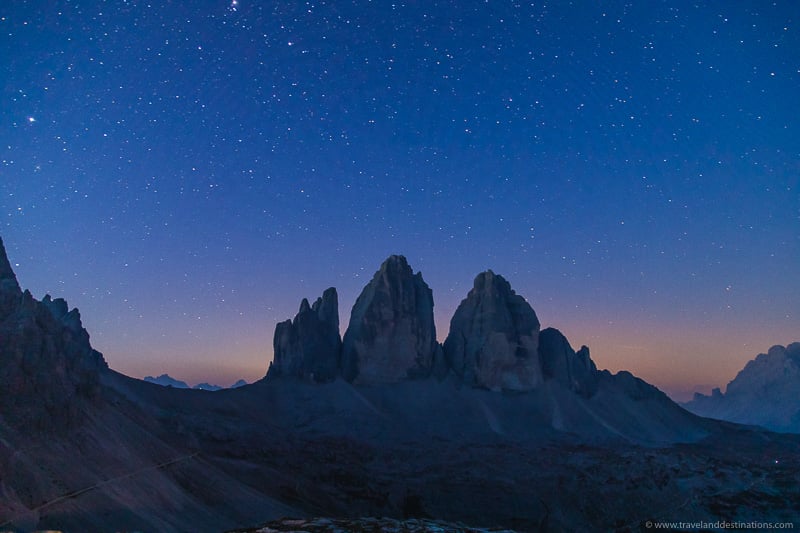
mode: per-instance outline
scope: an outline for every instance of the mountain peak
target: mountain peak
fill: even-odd
[[[800,343],[795,342],[784,347],[780,345],[772,346],[766,353],[762,353],[750,360],[727,386],[724,394],[715,388],[711,396],[696,393],[692,401],[685,403],[684,407],[696,414],[741,423],[760,425],[776,431],[800,432]]]
[[[540,324],[534,311],[525,299],[512,290],[509,282],[490,270],[476,275],[473,287],[457,309],[450,323],[450,331],[444,343],[444,353],[449,366],[468,384],[491,389],[530,390],[539,385],[543,380],[538,351]]]
[[[22,292],[18,282],[7,255],[2,239],[0,237],[0,292],[11,292],[17,294]]]
[[[338,314],[338,297],[335,288],[329,288],[310,306],[307,299],[303,297],[298,314],[291,320],[287,320],[276,325],[273,341],[273,360],[268,371],[268,377],[273,378],[282,376],[320,382],[333,381],[337,375],[341,345]]]
[[[352,309],[349,325],[343,339],[342,360],[343,377],[347,380],[362,383],[387,383],[430,374],[438,350],[433,313],[433,294],[419,272],[415,274],[403,255],[393,255],[387,258],[358,297]]]
[[[411,275],[413,271],[408,262],[405,256],[393,254],[388,257],[381,265],[378,272],[376,272],[376,276],[389,273],[390,274],[404,274]]]

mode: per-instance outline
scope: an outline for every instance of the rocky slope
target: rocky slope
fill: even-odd
[[[364,532],[387,533],[515,533],[510,530],[498,528],[473,528],[464,525],[426,519],[414,519],[400,520],[388,518],[363,518],[343,519],[315,518],[305,519],[287,518],[268,523],[256,528],[241,529],[231,533],[296,533],[300,531],[307,533],[341,533]]]
[[[696,393],[693,400],[684,404],[685,408],[699,415],[741,423],[759,425],[773,430],[800,433],[800,343],[795,342],[785,347],[777,345],[770,348],[766,354],[762,353],[748,363],[727,386],[725,394],[715,388],[710,396]]]
[[[0,239],[0,531],[64,530],[73,531],[103,531],[125,529],[149,531],[218,531],[241,524],[296,513],[291,505],[283,504],[240,483],[199,455],[189,441],[171,442],[173,437],[145,411],[159,390],[169,394],[178,391],[128,378],[123,380],[145,386],[146,394],[134,403],[116,389],[122,377],[107,368],[102,355],[93,349],[76,309],[69,310],[66,301],[46,296],[39,302],[28,292],[20,289]],[[190,395],[213,396],[203,392],[186,390]]]

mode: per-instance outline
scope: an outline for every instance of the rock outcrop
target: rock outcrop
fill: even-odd
[[[586,397],[592,396],[597,389],[598,383],[597,379],[598,375],[597,369],[590,357],[589,348],[584,346],[576,353],[572,348],[564,335],[558,330],[554,328],[547,328],[539,333],[539,345],[538,349],[542,367],[542,372],[545,379],[554,379],[566,387]]]
[[[437,342],[433,313],[433,301],[432,292],[419,273],[414,274],[405,257],[393,255],[384,262],[364,289],[353,306],[349,324],[343,340],[342,361],[342,376],[349,381],[359,383],[386,383],[430,375],[440,347]]]
[[[63,299],[53,299],[48,295],[40,302],[34,299],[29,291],[21,292],[0,239],[0,412],[6,421],[15,425],[29,425],[38,429],[52,429],[76,423],[81,399],[93,399],[98,389],[100,372],[107,368],[103,355],[91,348],[88,334],[82,325],[78,309],[70,310]]]
[[[0,238],[0,320],[7,316],[18,303],[22,295],[21,290],[14,272],[8,259],[2,240]]]
[[[693,400],[682,405],[688,410],[699,415],[747,424],[760,425],[773,430],[800,433],[800,342],[794,342],[785,347],[778,345],[771,347],[766,354],[760,354],[746,365],[728,385],[724,394],[718,389],[714,389],[711,396],[696,393]]]
[[[444,355],[448,365],[466,384],[497,390],[529,391],[543,382],[543,376],[538,350],[540,324],[534,311],[525,299],[515,293],[505,279],[489,270],[476,276],[472,289],[458,307],[451,321],[449,334],[444,343]]]
[[[335,288],[328,288],[311,307],[306,299],[302,300],[299,311],[293,320],[287,320],[277,325],[273,339],[274,357],[268,372],[268,377],[290,377],[319,382],[328,382],[336,378],[338,374],[341,340],[339,331],[338,296]]]

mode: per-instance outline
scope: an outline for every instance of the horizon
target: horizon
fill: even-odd
[[[272,360],[272,356],[265,360],[265,368],[261,374],[254,370],[248,375],[235,376],[233,372],[227,369],[221,372],[210,372],[190,367],[178,367],[177,374],[161,369],[144,372],[133,373],[117,367],[110,361],[106,353],[93,343],[93,347],[101,352],[111,368],[131,377],[144,380],[146,376],[156,378],[165,375],[171,378],[185,382],[192,388],[201,384],[219,385],[226,389],[243,378],[249,385],[264,377],[267,368]],[[684,384],[680,383],[671,385],[659,383],[657,379],[650,379],[627,367],[609,368],[600,363],[592,347],[588,346],[590,350],[592,359],[597,365],[599,370],[608,370],[614,373],[621,371],[628,371],[650,383],[656,386],[677,402],[682,402],[690,400],[695,392],[709,394],[713,388],[719,388],[724,392],[727,385],[744,366],[747,362],[755,358],[759,354],[767,352],[768,348],[777,344],[787,345],[797,341],[790,340],[784,343],[773,343],[759,351],[750,355],[731,377],[724,382]],[[564,333],[574,349],[578,349],[585,344],[574,343],[568,334],[553,324],[547,324],[539,317],[542,330],[548,327],[553,327]],[[349,312],[346,319],[342,312],[342,305],[340,305],[339,313],[340,325],[340,334],[343,338],[349,321]],[[446,336],[441,333],[448,330],[441,327],[440,322],[440,317],[435,316],[437,332],[437,341],[442,344]],[[639,352],[650,349],[646,346],[637,346],[623,343],[623,347],[637,350]],[[86,318],[82,311],[81,317],[85,327],[92,339],[92,332],[87,325]],[[72,309],[74,307],[68,297],[50,294],[54,298],[64,298]],[[298,308],[302,299],[307,298],[312,303],[317,296],[303,296],[298,301]],[[12,260],[11,264],[19,280],[19,274],[15,271],[19,265]],[[31,291],[35,299],[41,300],[45,295],[38,296]],[[436,295],[434,290],[434,312],[437,316],[435,301]],[[21,287],[25,290],[26,286],[20,281]],[[293,320],[294,314],[287,318]],[[270,335],[270,354],[272,348]],[[512,290],[519,294],[515,289],[512,284]],[[447,322],[449,327],[449,318]]]
[[[302,297],[312,301],[331,285],[339,291],[341,332],[357,296],[386,256],[402,252],[434,291],[437,338],[443,341],[453,313],[478,272],[490,269],[504,276],[535,310],[543,327],[557,327],[575,348],[586,344],[599,368],[627,370],[671,394],[685,395],[698,386],[723,388],[746,363],[773,345],[794,342],[800,331],[800,218],[796,209],[800,189],[800,40],[795,3],[783,0],[765,5],[608,2],[600,5],[485,3],[463,6],[448,1],[417,4],[363,2],[275,4],[206,0],[190,5],[86,2],[53,6],[11,3],[0,17],[5,99],[0,119],[0,230],[21,283],[40,299],[48,293],[79,308],[94,345],[116,370],[136,377],[164,373],[195,383],[259,379],[267,372],[275,324],[295,315]]]

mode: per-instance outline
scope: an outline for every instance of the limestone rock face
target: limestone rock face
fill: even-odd
[[[341,340],[339,331],[338,296],[335,288],[328,288],[311,307],[306,299],[302,300],[299,311],[293,321],[288,320],[277,324],[273,340],[274,358],[268,373],[268,377],[291,377],[320,382],[332,381],[337,377],[341,347]]]
[[[42,429],[51,429],[76,423],[80,400],[93,398],[98,391],[100,372],[108,368],[101,354],[91,348],[88,332],[83,328],[77,308],[70,311],[64,299],[51,299],[48,294],[40,303],[27,291],[21,292],[0,240],[0,412],[7,422]]]
[[[353,307],[349,324],[343,340],[342,361],[342,376],[349,381],[359,383],[389,383],[411,378],[431,375],[434,359],[439,348],[434,324],[432,292],[419,273],[414,274],[405,257],[394,255],[388,258],[363,290]]]
[[[795,342],[785,346],[777,345],[748,362],[745,366],[727,386],[724,394],[718,389],[714,389],[711,396],[696,393],[693,400],[682,405],[688,410],[699,415],[741,423],[760,425],[772,430],[800,433],[800,342]]]
[[[590,356],[588,347],[584,346],[576,353],[572,348],[564,335],[558,330],[554,328],[547,328],[539,333],[539,353],[541,361],[543,374],[546,379],[553,379],[574,391],[587,397],[593,395],[597,388],[597,369]]]
[[[473,288],[459,306],[451,320],[450,331],[444,345],[444,355],[449,366],[466,384],[497,390],[510,390],[521,391],[533,389],[543,381],[538,349],[540,323],[534,311],[525,299],[515,293],[505,279],[489,270],[480,274],[475,278]]]

